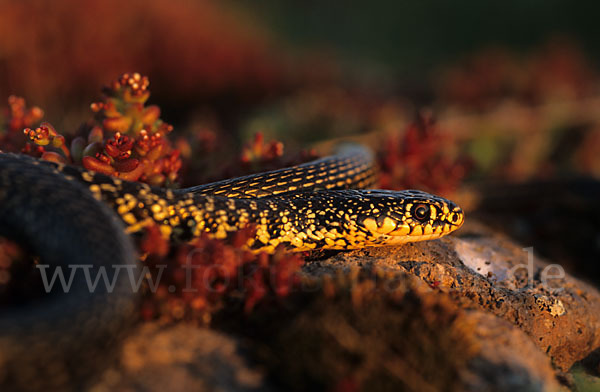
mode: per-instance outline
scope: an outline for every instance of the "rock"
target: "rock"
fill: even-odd
[[[421,280],[410,274],[376,270],[360,270],[353,268],[344,274],[339,273],[330,279],[323,277],[324,285],[316,290],[308,285],[303,292],[293,294],[293,305],[274,311],[272,306],[259,309],[249,319],[240,321],[239,329],[255,342],[260,361],[268,366],[284,390],[334,390],[511,391],[519,390],[536,391],[551,391],[559,389],[550,360],[533,343],[526,334],[506,321],[481,310],[463,310],[449,295],[432,288]]]
[[[477,309],[502,318],[526,333],[540,350],[548,355],[555,366],[564,371],[570,368],[573,363],[585,357],[600,346],[600,294],[597,289],[565,273],[559,265],[551,265],[502,235],[494,232],[482,225],[471,220],[460,230],[459,234],[432,241],[389,248],[373,248],[338,254],[326,260],[312,262],[305,267],[307,272],[318,275],[338,269],[347,269],[353,266],[365,267],[374,266],[409,273],[419,278],[441,292],[448,294],[457,304],[466,309]]]
[[[117,391],[246,391],[267,390],[262,372],[250,367],[239,353],[237,341],[233,338],[212,330],[181,324],[162,327],[152,321],[140,325],[123,344],[120,361],[105,372],[100,381],[89,390],[92,392]]]
[[[476,391],[488,390],[505,391],[526,390],[555,391],[560,389],[550,360],[535,345],[525,333],[506,321],[482,311],[468,311],[467,316],[476,326],[472,332],[472,339],[479,342],[480,351],[477,356],[470,361],[469,374],[466,378],[469,382],[469,389]]]
[[[556,378],[581,358],[591,359],[600,346],[600,294],[597,289],[565,273],[505,237],[472,220],[457,234],[437,240],[385,248],[374,248],[342,253],[306,263],[306,285],[283,301],[262,303],[247,316],[236,305],[215,316],[215,326],[227,333],[184,325],[162,327],[155,323],[142,324],[125,343],[120,363],[112,367],[92,390],[98,392],[117,389],[134,391],[183,390],[207,390],[242,391],[272,389],[295,390],[388,390],[392,389],[470,391],[550,391],[562,389]],[[262,372],[250,366],[240,352],[240,336],[252,351],[250,356],[268,371],[269,383]]]

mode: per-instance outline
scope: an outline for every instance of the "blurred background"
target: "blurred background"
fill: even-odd
[[[312,148],[347,136],[369,145],[376,150],[382,170],[383,188],[419,188],[457,199],[476,218],[498,228],[550,259],[568,265],[571,271],[596,283],[600,282],[600,209],[598,205],[600,166],[600,103],[598,71],[600,33],[597,22],[598,7],[596,2],[528,1],[482,2],[467,0],[449,3],[440,1],[401,2],[385,0],[338,2],[256,0],[252,2],[171,0],[86,0],[0,0],[0,101],[4,149],[22,150],[28,139],[20,140],[22,129],[47,121],[67,141],[54,158],[80,164],[83,156],[97,154],[116,129],[139,138],[139,131],[109,124],[111,119],[132,116],[122,109],[131,103],[113,82],[126,72],[148,76],[150,96],[134,103],[160,108],[138,113],[150,116],[154,132],[168,133],[169,147],[154,171],[138,177],[153,183],[189,185],[246,171],[260,170],[320,153]],[[117,108],[117,115],[110,114],[108,102]],[[27,150],[38,155],[45,153],[37,147]],[[117,170],[132,170],[132,165],[121,165]]]

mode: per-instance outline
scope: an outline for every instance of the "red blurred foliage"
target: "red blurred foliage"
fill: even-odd
[[[265,143],[263,134],[260,132],[256,133],[252,142],[244,146],[241,155],[241,162],[248,165],[263,165],[268,162],[281,158],[283,154],[283,143],[278,141],[272,141],[268,143]]]
[[[333,392],[356,392],[360,390],[360,387],[356,380],[352,377],[348,377],[339,381],[333,388]]]
[[[448,102],[465,106],[484,109],[492,102],[510,94],[510,92],[520,89],[522,71],[506,51],[499,49],[488,49],[464,60],[463,62],[445,71],[441,84],[440,96]]]
[[[600,127],[596,126],[589,131],[580,144],[575,157],[575,163],[578,170],[584,173],[589,173],[598,177],[600,177]]]
[[[22,149],[27,139],[23,132],[24,128],[32,127],[39,123],[43,117],[44,113],[42,109],[36,106],[27,108],[25,98],[12,95],[8,97],[8,108],[3,110],[3,120],[0,129],[0,149],[9,152],[17,152]]]
[[[598,76],[593,67],[587,60],[583,53],[573,44],[564,40],[557,40],[549,43],[540,51],[534,54],[529,61],[528,66],[531,78],[529,86],[530,93],[535,99],[540,100],[544,97],[560,96],[565,98],[576,99],[588,95],[595,90],[592,82],[597,80]]]
[[[259,301],[286,297],[299,282],[298,272],[304,261],[299,255],[278,251],[272,255],[263,253],[255,254],[241,248],[254,234],[254,229],[245,229],[235,233],[225,240],[214,240],[205,235],[188,244],[170,245],[165,241],[156,228],[149,228],[140,244],[141,250],[146,253],[145,263],[150,269],[154,282],[158,281],[156,292],[146,298],[143,307],[143,319],[161,318],[167,320],[186,319],[206,324],[210,319],[210,314],[222,307],[227,298],[243,298],[245,312],[250,312]]]
[[[24,253],[20,247],[15,243],[0,237],[0,293],[3,293],[7,284],[8,284],[11,279],[11,273],[10,269],[15,261],[20,260],[24,258]]]
[[[223,150],[232,147],[226,145],[225,141],[220,139],[214,131],[204,130],[198,136],[193,148],[205,156],[198,157],[198,152],[194,160],[203,159],[206,166],[211,161],[219,163],[218,167],[212,169],[198,170],[187,177],[187,184],[194,185],[229,178],[288,167],[307,162],[319,158],[314,149],[301,150],[294,154],[284,154],[284,144],[277,140],[265,141],[262,131],[255,133],[253,139],[242,146],[241,152],[234,155],[229,164],[222,165]]]
[[[440,135],[431,116],[421,112],[404,133],[388,137],[378,155],[379,162],[381,169],[381,186],[385,189],[422,189],[442,194],[454,191],[472,167],[472,163],[466,158],[452,153],[452,141]]]
[[[314,150],[301,150],[296,154],[288,155],[284,155],[284,144],[277,140],[265,141],[264,136],[261,131],[254,134],[253,140],[248,142],[243,146],[237,162],[234,167],[227,168],[224,174],[230,177],[244,175],[253,173],[273,170],[296,165],[316,159],[318,156]]]
[[[37,261],[38,257],[31,253],[25,248],[13,241],[0,237],[0,306],[13,306],[41,296],[45,294],[44,288],[37,270],[33,267]]]
[[[504,49],[487,49],[470,56],[458,64],[444,71],[439,88],[439,95],[445,102],[476,109],[485,109],[502,99],[508,98],[526,103],[539,103],[551,98],[576,99],[589,95],[594,85],[590,82],[598,77],[581,52],[572,42],[559,39],[549,42],[541,49],[531,55],[520,57]]]
[[[78,99],[93,94],[96,86],[128,69],[137,69],[150,76],[162,86],[161,96],[187,101],[191,98],[211,97],[232,93],[249,101],[279,88],[282,76],[282,58],[272,50],[266,33],[247,15],[218,1],[150,0],[92,0],[83,2],[76,0],[0,1],[0,91],[17,92],[47,107],[55,107],[56,97],[61,97],[60,108],[77,103]]]

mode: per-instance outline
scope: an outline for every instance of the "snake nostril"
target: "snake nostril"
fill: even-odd
[[[449,218],[450,222],[455,225],[461,225],[463,221],[464,217],[462,210],[459,209],[457,212],[456,210],[452,212],[450,217]]]

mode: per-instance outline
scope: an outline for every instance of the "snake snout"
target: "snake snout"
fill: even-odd
[[[453,231],[461,227],[464,222],[464,213],[462,209],[458,206],[454,205],[454,207],[449,213],[446,218],[447,223],[454,227]]]

